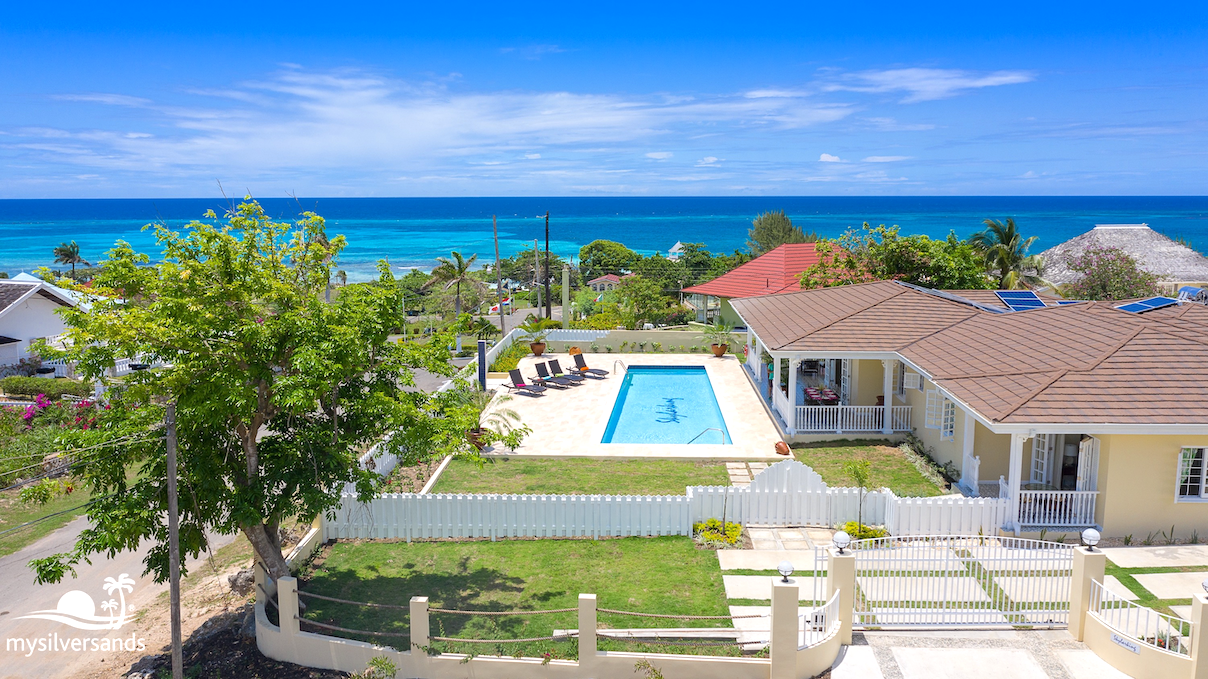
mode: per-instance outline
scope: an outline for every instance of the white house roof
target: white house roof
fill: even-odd
[[[1044,278],[1056,284],[1072,283],[1081,276],[1070,270],[1066,263],[1066,256],[1076,256],[1091,247],[1115,248],[1121,250],[1137,261],[1140,268],[1157,276],[1160,280],[1182,282],[1208,282],[1208,258],[1178,242],[1152,229],[1147,224],[1102,224],[1089,231],[1040,253],[1045,263]]]

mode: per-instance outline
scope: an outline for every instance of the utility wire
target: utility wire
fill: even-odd
[[[0,462],[18,459],[24,459],[41,454],[44,457],[59,454],[78,453],[109,446],[132,440],[149,434],[151,432],[140,432],[127,435],[82,448],[71,449],[56,451],[48,453],[32,453],[7,457],[0,457]]]
[[[99,500],[111,497],[116,494],[110,494],[99,498],[95,498],[90,501],[69,509],[46,515],[0,532],[0,537],[37,524],[48,519],[75,511],[88,506]]]

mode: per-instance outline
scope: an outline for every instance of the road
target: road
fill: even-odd
[[[127,624],[120,630],[87,631],[74,629],[66,624],[40,619],[17,619],[21,616],[40,610],[55,609],[62,595],[76,589],[90,596],[97,606],[96,615],[105,616],[100,604],[112,597],[103,588],[105,578],[127,574],[136,582],[127,597],[127,610],[143,608],[167,588],[167,584],[156,585],[150,576],[143,576],[143,560],[150,546],[145,544],[138,551],[117,553],[112,559],[94,555],[91,563],[77,565],[75,577],[69,575],[59,584],[35,585],[33,573],[27,565],[30,560],[70,550],[79,534],[88,525],[86,517],[80,517],[60,529],[16,553],[0,558],[0,645],[0,678],[54,677],[69,676],[86,664],[96,662],[96,654],[89,651],[39,651],[28,655],[15,648],[15,640],[44,638],[57,633],[59,638],[114,639],[143,636],[136,622]],[[232,542],[236,536],[211,536],[213,551]],[[188,559],[185,565],[191,572],[204,565],[201,559]],[[148,647],[147,654],[156,652]]]

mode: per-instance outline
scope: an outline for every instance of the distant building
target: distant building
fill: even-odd
[[[75,306],[77,302],[62,289],[39,280],[0,280],[0,366],[12,365],[29,356],[30,341],[52,338],[64,332],[67,326],[57,310],[64,307]]]
[[[1102,224],[1085,233],[1042,252],[1045,280],[1057,285],[1071,283],[1079,278],[1079,274],[1069,269],[1066,263],[1066,257],[1076,256],[1093,246],[1119,249],[1137,261],[1140,268],[1157,276],[1166,292],[1171,292],[1184,285],[1205,286],[1208,282],[1208,258],[1152,229],[1146,224]]]
[[[678,260],[682,256],[684,248],[681,242],[677,241],[668,251],[667,258],[673,261]]]
[[[742,321],[730,305],[730,300],[801,290],[798,277],[804,270],[818,262],[820,258],[813,242],[782,245],[726,273],[711,281],[684,289],[685,301],[696,309],[698,322],[710,322],[717,317],[733,325],[741,325]]]
[[[619,283],[621,278],[614,274],[607,274],[591,280],[587,282],[587,286],[594,292],[603,292],[613,290]]]

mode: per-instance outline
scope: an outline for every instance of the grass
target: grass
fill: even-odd
[[[898,448],[881,441],[866,441],[858,440],[799,444],[793,444],[795,458],[814,469],[829,486],[850,486],[853,482],[843,470],[844,464],[850,461],[863,459],[871,462],[870,488],[888,487],[900,497],[927,497],[945,494],[946,490],[937,486],[920,473]]]
[[[301,586],[302,590],[350,600],[405,605],[412,596],[429,596],[431,608],[488,611],[574,609],[580,593],[596,593],[599,607],[639,612],[693,615],[728,615],[728,610],[718,560],[713,552],[699,549],[686,537],[597,540],[508,540],[493,542],[337,543],[313,565]],[[483,639],[506,639],[550,636],[555,629],[577,629],[576,612],[541,615],[473,616],[431,613],[431,635]],[[302,597],[308,607],[305,617],[345,628],[408,633],[407,611],[358,607]],[[578,644],[572,640],[498,644],[432,643],[445,652],[575,658]],[[696,626],[729,626],[727,621],[699,621],[646,618],[599,613],[599,626],[615,628]],[[662,652],[737,655],[734,647],[662,646]],[[654,646],[600,639],[600,650],[652,650]],[[409,639],[380,637],[375,642],[405,649]]]
[[[730,485],[724,463],[674,460],[642,459],[631,460],[571,458],[564,459],[504,458],[487,458],[483,468],[471,461],[453,460],[441,475],[433,489],[437,493],[575,494],[683,495],[689,485]]]
[[[86,512],[84,507],[73,509],[89,501],[91,497],[87,489],[77,482],[75,491],[70,494],[57,494],[45,505],[22,503],[18,496],[19,488],[0,493],[0,532],[40,517],[67,510],[74,510],[54,517],[4,536],[0,537],[0,556],[11,554],[34,542]]]
[[[1208,566],[1149,567],[1133,568],[1123,568],[1114,564],[1111,560],[1107,560],[1105,568],[1105,575],[1110,575],[1115,577],[1127,588],[1139,597],[1135,602],[1142,606],[1153,609],[1161,613],[1178,616],[1171,610],[1171,606],[1184,606],[1191,605],[1192,601],[1191,597],[1175,599],[1159,599],[1136,580],[1134,575],[1143,574],[1188,572],[1196,572],[1208,570]]]

